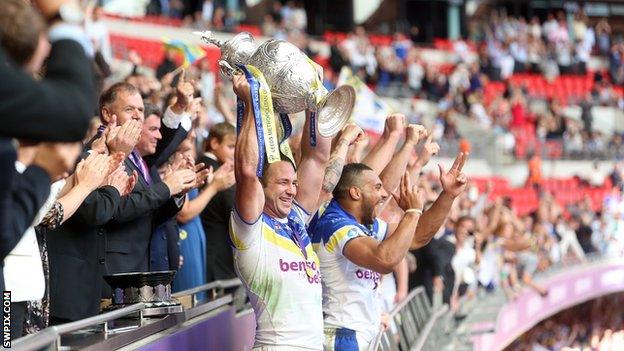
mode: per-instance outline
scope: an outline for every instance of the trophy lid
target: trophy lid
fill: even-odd
[[[256,47],[253,36],[247,32],[243,32],[239,33],[229,40],[223,42],[214,38],[212,31],[205,31],[203,32],[193,32],[193,34],[199,35],[204,42],[218,46],[221,51],[221,60],[225,61],[229,66],[234,67],[247,64],[250,57],[256,51]],[[227,76],[229,72],[222,67],[222,73]]]

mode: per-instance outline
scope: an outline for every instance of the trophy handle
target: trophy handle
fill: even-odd
[[[222,73],[229,78],[231,78],[236,74],[243,71],[238,69],[231,66],[227,61],[223,60],[219,60],[218,63]]]
[[[218,47],[222,47],[223,43],[217,39],[213,38],[212,31],[201,31],[203,32],[197,31],[195,31],[191,33],[201,37],[201,40],[208,44],[212,44]]]

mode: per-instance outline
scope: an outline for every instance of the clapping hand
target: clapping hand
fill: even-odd
[[[131,176],[126,173],[125,166],[122,164],[116,169],[106,178],[106,182],[105,184],[116,188],[121,196],[125,196],[132,192],[136,183],[138,179],[138,173],[134,170]]]
[[[232,163],[225,163],[215,171],[213,175],[213,179],[211,180],[211,184],[214,184],[218,192],[226,189],[234,185],[235,181],[234,168]]]
[[[193,168],[196,174],[196,178],[195,187],[199,187],[203,186],[206,182],[207,179],[211,176],[212,172],[212,168],[205,168],[205,164],[204,163],[201,163],[194,165]]]
[[[113,115],[108,127],[109,128],[106,139],[106,144],[110,153],[122,152],[126,155],[130,154],[136,145],[140,137],[142,128],[142,122],[138,120],[132,119],[127,120],[123,125],[117,127],[116,119],[116,115]]]
[[[196,182],[196,175],[195,171],[190,169],[183,168],[172,172],[166,175],[163,181],[167,186],[170,191],[171,196],[183,194],[187,192],[195,186]]]
[[[75,177],[74,178],[76,186],[84,187],[90,192],[96,189],[103,184],[106,179],[110,174],[111,164],[109,156],[103,154],[91,153],[86,159],[80,161],[76,167]]]

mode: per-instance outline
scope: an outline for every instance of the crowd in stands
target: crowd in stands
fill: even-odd
[[[482,40],[470,43],[459,41],[453,43],[447,48],[457,56],[456,64],[442,64],[423,60],[424,51],[406,35],[397,32],[389,43],[373,45],[370,38],[361,26],[333,47],[329,63],[336,73],[342,65],[349,65],[364,81],[375,85],[378,94],[429,99],[437,104],[438,114],[436,124],[443,126],[443,138],[454,139],[462,132],[457,130],[457,115],[466,116],[484,130],[488,130],[501,139],[500,152],[513,154],[520,158],[528,157],[530,153],[539,153],[549,158],[569,157],[573,158],[622,157],[622,136],[597,127],[593,121],[592,106],[622,107],[621,70],[622,43],[612,37],[606,18],[591,27],[582,11],[576,14],[572,23],[568,23],[563,13],[551,15],[542,23],[535,17],[528,24],[524,18],[508,17],[494,10],[490,17],[477,28],[484,34],[474,38]],[[609,61],[609,70],[588,73],[587,66],[592,53],[605,55]],[[569,106],[578,106],[581,112],[572,117],[567,111]]]
[[[460,196],[449,216],[449,220],[428,246],[413,252],[417,265],[410,278],[410,287],[424,285],[430,296],[436,291],[442,294],[444,302],[451,303],[451,307],[458,310],[462,295],[466,299],[474,298],[480,289],[489,292],[502,288],[509,299],[514,299],[523,287],[527,286],[542,295],[547,295],[547,291],[533,281],[532,277],[537,273],[545,271],[555,263],[585,262],[587,254],[620,256],[624,247],[624,233],[619,229],[622,223],[621,214],[622,198],[621,187],[615,187],[605,196],[599,199],[599,207],[593,204],[591,198],[585,196],[577,202],[562,205],[547,191],[543,192],[538,201],[537,209],[524,214],[514,209],[513,199],[505,196],[493,196],[495,185],[489,183],[480,193],[477,184],[470,186],[467,192]],[[435,193],[435,186],[423,184],[431,198]]]
[[[603,351],[613,351],[621,349],[624,342],[624,323],[622,311],[613,307],[622,304],[624,297],[620,294],[613,294],[590,301],[561,312],[554,316],[540,323],[505,349],[509,351],[521,350],[544,351],[552,350],[573,351],[592,350]]]
[[[535,17],[528,20],[523,17],[508,16],[504,11],[494,10],[483,20],[471,20],[468,40],[434,42],[434,46],[455,56],[449,60],[430,60],[416,33],[396,33],[391,36],[370,35],[362,26],[347,34],[327,33],[322,39],[306,35],[306,13],[300,2],[274,1],[257,33],[293,42],[326,68],[325,84],[329,89],[336,86],[341,68],[347,66],[381,96],[431,100],[436,106],[436,139],[443,145],[454,145],[452,141],[462,137],[474,140],[481,138],[458,129],[458,120],[465,116],[479,127],[493,135],[499,152],[524,159],[535,153],[549,159],[569,158],[580,159],[623,157],[622,134],[596,126],[594,106],[621,108],[624,104],[624,91],[621,86],[624,79],[624,46],[604,18],[591,22],[581,8],[570,21],[563,12],[552,13],[543,21]],[[212,28],[229,31],[242,30],[233,23],[225,28],[209,19],[224,11],[223,4],[209,0],[189,6],[186,20],[181,24],[203,29]],[[606,60],[608,69],[593,71],[588,69],[592,55]],[[319,42],[330,47],[330,55],[313,50]],[[407,111],[411,120],[418,123],[422,117],[420,111]],[[577,112],[570,113],[570,107],[577,107]]]
[[[226,31],[232,31],[241,23],[244,16],[237,5],[231,2],[219,0],[193,0],[189,1],[175,0],[150,0],[145,11],[148,16],[161,16],[172,20],[169,24],[181,25],[198,28],[205,30]],[[302,1],[290,1],[272,1],[269,13],[264,16],[262,22],[262,30],[264,35],[285,39],[288,33],[294,31],[305,32],[307,28],[307,14]]]

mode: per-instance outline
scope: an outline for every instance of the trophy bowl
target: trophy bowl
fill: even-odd
[[[350,118],[355,102],[355,90],[350,86],[341,86],[329,94],[322,84],[321,77],[316,65],[296,46],[286,41],[273,39],[266,41],[255,48],[253,44],[253,37],[248,33],[241,33],[225,43],[220,42],[212,38],[210,32],[198,33],[205,42],[215,44],[221,48],[221,60],[220,64],[222,72],[230,76],[233,72],[231,68],[239,64],[247,64],[252,65],[262,72],[271,92],[275,112],[290,114],[300,112],[308,109],[317,113],[318,121],[317,130],[322,136],[331,137],[341,130]]]
[[[259,69],[263,74],[271,90],[275,111],[282,113],[295,113],[310,108],[316,111],[314,97],[311,93],[313,83],[318,78],[318,74],[310,63],[306,60],[306,56],[295,46],[287,42],[279,40],[270,40],[260,45],[247,63]]]

